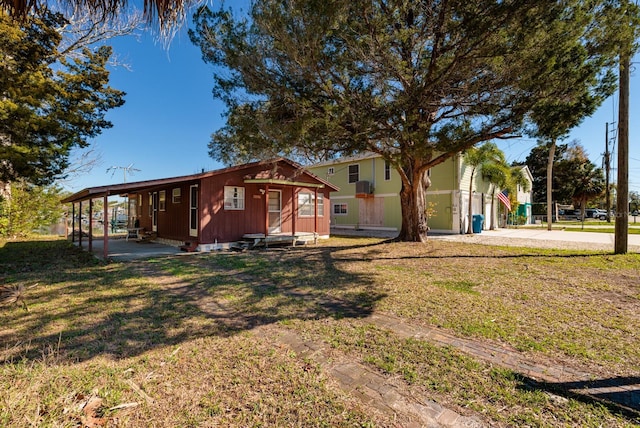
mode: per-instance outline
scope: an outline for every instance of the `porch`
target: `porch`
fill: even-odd
[[[95,257],[103,259],[106,258],[115,261],[127,261],[150,258],[171,256],[181,254],[187,254],[177,247],[156,242],[150,242],[140,243],[133,240],[127,240],[125,236],[109,237],[107,245],[107,251],[105,252],[103,239],[94,239],[90,248],[86,238],[80,241],[73,242],[77,245],[86,250],[90,250]]]
[[[262,233],[252,233],[243,235],[242,240],[239,244],[241,248],[250,249],[259,247],[263,247],[267,248],[271,245],[290,245],[295,247],[296,244],[305,244],[309,242],[317,243],[318,235],[317,233],[305,232],[298,232],[291,234],[287,234],[283,233],[266,235]]]

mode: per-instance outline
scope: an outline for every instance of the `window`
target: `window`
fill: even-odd
[[[172,203],[175,204],[181,203],[181,189],[179,188],[174,188],[172,191]]]
[[[335,174],[335,172],[334,167],[328,167],[327,175],[329,175],[330,176]]]
[[[299,217],[306,217],[315,215],[315,202],[314,204],[315,195],[314,193],[302,192],[298,194],[298,213]],[[318,216],[324,216],[324,194],[318,194]]]
[[[384,179],[385,181],[389,181],[391,177],[391,173],[390,162],[386,160],[385,159],[384,170]]]
[[[338,215],[347,215],[348,210],[347,207],[348,207],[346,203],[337,203],[333,205],[333,214]]]
[[[138,200],[136,216],[141,217],[142,215],[142,214],[143,194],[138,194]]]
[[[159,206],[158,204],[159,211],[165,211],[166,209],[166,191],[163,190],[159,192]]]
[[[153,194],[151,193],[149,193],[149,217],[152,217],[153,215]]]
[[[357,164],[353,165],[349,165],[348,168],[348,183],[354,183],[358,181],[359,181],[359,166],[360,165]]]
[[[244,210],[244,187],[226,186],[224,188],[224,210]]]

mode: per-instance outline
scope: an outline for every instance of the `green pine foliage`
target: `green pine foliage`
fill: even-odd
[[[615,23],[602,17],[617,10],[612,2],[458,0],[438,2],[339,0],[324,2],[305,0],[255,0],[246,18],[223,9],[215,12],[204,6],[194,15],[195,27],[189,36],[201,50],[204,61],[216,66],[213,94],[226,103],[227,125],[213,134],[209,145],[211,157],[230,163],[280,154],[309,159],[325,159],[369,150],[382,156],[394,166],[402,178],[401,200],[403,222],[399,238],[408,241],[425,241],[427,230],[423,194],[430,184],[425,171],[459,153],[485,141],[539,133],[550,111],[569,111],[577,121],[611,91],[617,54],[611,28]]]
[[[57,30],[67,22],[63,16],[43,10],[38,16],[31,16],[20,22],[15,22],[5,15],[0,13],[0,144],[0,182],[13,182],[21,179],[37,185],[51,184],[56,178],[60,178],[68,164],[71,148],[86,147],[89,139],[98,135],[112,124],[104,117],[107,111],[123,104],[124,93],[108,86],[109,74],[106,65],[111,53],[110,46],[100,46],[93,50],[84,49],[82,59],[64,58],[57,52],[62,38]]]

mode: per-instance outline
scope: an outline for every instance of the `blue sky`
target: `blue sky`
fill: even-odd
[[[190,42],[183,27],[167,49],[155,41],[153,36],[146,32],[138,37],[124,37],[111,41],[115,52],[130,68],[117,67],[111,71],[111,86],[126,92],[126,104],[108,113],[108,118],[114,126],[104,131],[102,135],[92,141],[92,146],[101,157],[100,163],[89,173],[65,183],[65,187],[74,192],[86,187],[122,183],[124,176],[122,169],[106,172],[109,167],[126,167],[132,164],[135,170],[126,176],[128,182],[185,175],[224,167],[209,157],[207,145],[211,134],[224,125],[223,104],[211,97],[213,68],[202,61],[199,50]],[[617,94],[611,99],[607,100],[595,114],[572,132],[568,140],[579,140],[595,164],[601,167],[605,136],[605,123],[617,121]],[[640,191],[640,84],[640,71],[632,71],[630,108],[630,190]],[[510,161],[524,160],[537,141],[530,139],[514,139],[497,142]],[[617,179],[615,169],[611,180]],[[617,153],[613,153],[614,167]]]

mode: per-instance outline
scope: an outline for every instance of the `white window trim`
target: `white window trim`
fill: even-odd
[[[298,192],[298,217],[308,218],[315,216],[315,193],[311,192]],[[318,195],[318,217],[323,217],[324,213],[324,195],[320,193]],[[305,196],[308,197],[307,202],[301,204],[300,201],[301,196]],[[310,207],[311,213],[306,213],[302,212],[310,209],[306,207]]]
[[[181,203],[181,188],[175,188],[173,189],[172,190],[172,202],[173,204],[177,204]]]
[[[332,214],[338,216],[344,216],[348,215],[348,204],[346,203],[333,203],[332,206]],[[345,210],[344,214],[343,212],[336,213],[335,208],[335,207],[339,206],[340,206],[340,207],[344,206]]]
[[[224,186],[224,210],[239,211],[245,209],[245,188],[238,186]],[[231,194],[228,193],[231,192]]]

